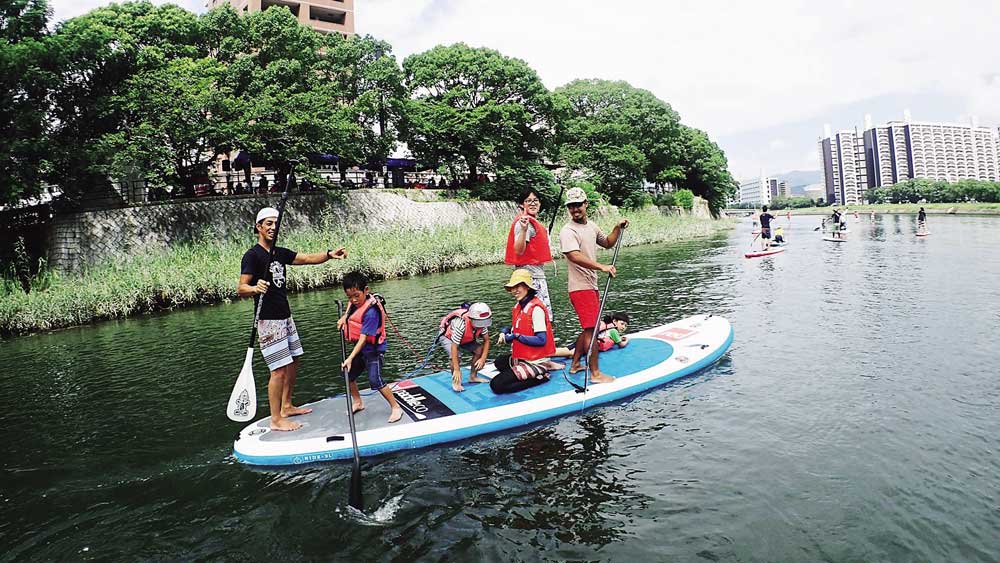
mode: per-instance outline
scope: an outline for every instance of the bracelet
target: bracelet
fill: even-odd
[[[330,254],[332,251],[333,250],[328,248],[326,252],[326,257],[328,260],[331,259]]]

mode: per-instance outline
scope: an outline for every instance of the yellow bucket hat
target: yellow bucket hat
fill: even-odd
[[[531,273],[524,269],[517,269],[512,274],[509,281],[505,285],[506,288],[511,288],[521,283],[525,283],[529,288],[533,287]]]

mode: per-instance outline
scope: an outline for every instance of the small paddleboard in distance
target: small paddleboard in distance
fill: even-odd
[[[930,232],[925,232],[921,233],[919,232],[914,234],[916,235],[914,236],[920,237],[927,236],[931,234]]]
[[[751,258],[767,256],[783,252],[786,250],[783,246],[779,248],[773,248],[766,250],[760,250],[752,251],[745,253],[745,258]]]
[[[365,409],[355,414],[358,447],[362,456],[421,448],[507,430],[563,416],[576,416],[583,409],[614,401],[649,390],[710,367],[726,353],[734,337],[733,327],[724,317],[710,315],[697,315],[629,335],[628,346],[601,353],[601,371],[616,377],[611,383],[589,384],[586,393],[578,393],[559,372],[550,372],[550,381],[517,393],[495,395],[487,383],[464,384],[465,392],[453,392],[451,370],[404,380],[389,385],[405,415],[397,423],[388,424],[389,406],[383,398],[374,393],[365,399]],[[349,459],[353,457],[353,447],[343,394],[308,404],[314,411],[294,418],[304,426],[294,432],[271,431],[268,416],[245,427],[234,442],[234,456],[241,462],[253,465],[277,466]],[[491,361],[479,375],[489,379],[496,373]],[[576,373],[575,382],[582,383],[582,375]],[[463,368],[463,379],[469,373]]]
[[[825,241],[836,242],[846,242],[846,238],[825,237],[823,237],[824,242]]]

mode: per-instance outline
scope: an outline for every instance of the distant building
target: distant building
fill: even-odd
[[[952,182],[964,179],[996,181],[1000,178],[1000,158],[997,132],[985,127],[978,127],[974,121],[969,125],[944,123],[912,122],[908,110],[903,121],[893,121],[881,126],[872,126],[870,116],[866,116],[864,133],[860,135],[855,131],[841,131],[832,136],[828,126],[818,144],[823,157],[825,186],[828,200],[836,204],[852,204],[864,202],[867,189],[892,185],[909,179],[922,178]]]
[[[300,24],[311,27],[317,31],[325,33],[340,33],[345,36],[351,36],[355,35],[354,14],[354,0],[207,0],[206,7],[210,9],[229,3],[240,13],[250,13],[262,11],[274,7],[282,6],[287,8],[297,17]]]
[[[771,187],[773,179],[765,177],[762,174],[758,177],[746,180],[740,182],[739,199],[739,204],[752,204],[756,206],[769,205],[772,200],[772,194]]]

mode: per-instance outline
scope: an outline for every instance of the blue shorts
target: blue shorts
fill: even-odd
[[[354,383],[363,371],[367,370],[370,388],[377,391],[386,385],[382,378],[382,370],[384,362],[384,353],[380,352],[369,354],[363,352],[352,360],[351,368],[348,375],[350,381]]]

